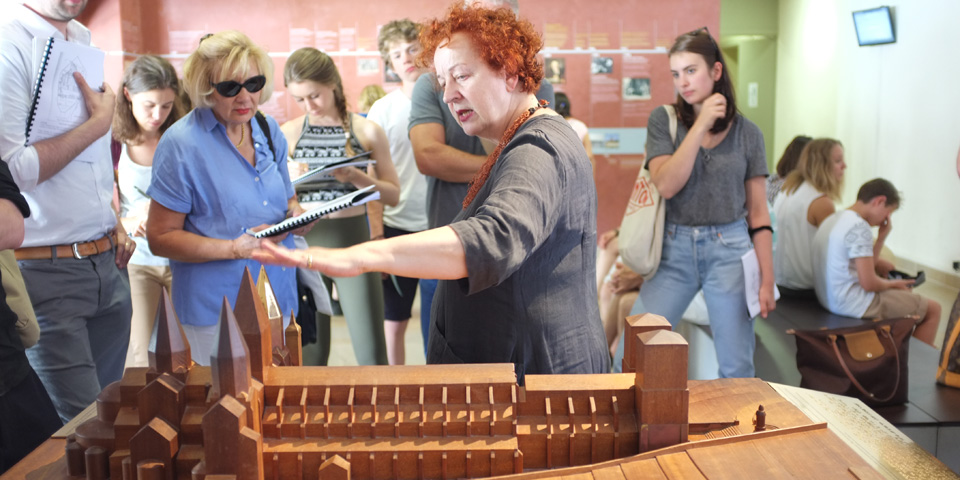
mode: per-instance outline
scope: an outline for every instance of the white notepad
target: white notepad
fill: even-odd
[[[258,232],[252,234],[257,238],[263,238],[272,236],[287,232],[296,229],[335,211],[357,205],[361,205],[370,201],[380,199],[380,192],[373,190],[374,186],[372,185],[363,188],[322,204],[305,212],[298,216],[289,218],[272,226]]]
[[[298,185],[310,179],[318,176],[322,174],[327,175],[334,170],[341,168],[352,166],[361,167],[366,167],[371,164],[375,164],[376,160],[364,159],[362,157],[367,157],[373,152],[367,151],[338,161],[327,164],[309,171],[290,181],[294,186]]]
[[[73,75],[74,71],[81,73],[89,86],[95,90],[100,88],[104,81],[104,52],[94,47],[67,41],[61,38],[51,37],[46,39],[40,58],[32,103],[26,127],[26,140],[28,145],[63,134],[77,127],[89,118],[84,99]],[[84,161],[82,155],[77,159]],[[45,40],[34,40],[41,43]]]
[[[759,295],[759,291],[761,283],[761,278],[759,264],[755,249],[751,249],[741,257],[743,266],[745,285],[745,296],[750,318],[753,318],[760,314],[761,310]],[[780,297],[779,289],[774,284],[774,299],[778,300]]]

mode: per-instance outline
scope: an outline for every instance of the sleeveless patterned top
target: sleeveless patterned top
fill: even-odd
[[[310,170],[347,158],[346,144],[348,137],[354,153],[361,153],[363,149],[352,130],[352,120],[350,134],[346,134],[342,126],[310,126],[305,115],[302,131],[294,149],[293,160],[307,164]],[[329,201],[356,190],[354,185],[337,181],[332,175],[319,175],[308,182],[297,186],[298,199],[302,203]]]

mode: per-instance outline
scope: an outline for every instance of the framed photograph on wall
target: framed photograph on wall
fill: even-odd
[[[601,57],[597,56],[592,58],[591,67],[591,73],[595,75],[600,74],[610,74],[613,72],[614,60],[612,57]]]
[[[400,83],[401,81],[398,75],[393,69],[391,65],[384,63],[384,72],[383,81],[386,83]]]
[[[545,59],[544,66],[545,73],[544,78],[554,84],[560,84],[565,83],[565,59],[561,58],[552,57]]]
[[[623,99],[628,101],[647,100],[651,99],[650,78],[623,78]]]
[[[357,76],[369,76],[376,75],[379,71],[379,59],[375,58],[357,58]]]

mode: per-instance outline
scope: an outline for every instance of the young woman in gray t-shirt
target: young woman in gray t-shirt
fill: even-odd
[[[634,313],[650,312],[662,315],[675,325],[697,291],[703,290],[716,346],[720,377],[754,377],[753,357],[755,345],[752,319],[746,305],[744,276],[741,257],[755,246],[760,267],[759,297],[762,317],[775,307],[769,212],[766,205],[765,180],[767,173],[763,137],[758,127],[737,112],[733,88],[720,49],[704,28],[679,36],[669,53],[670,69],[678,96],[674,106],[679,120],[675,140],[671,139],[667,110],[661,107],[653,111],[648,123],[647,158],[653,181],[666,201],[666,224],[662,259],[657,272],[642,288]]]

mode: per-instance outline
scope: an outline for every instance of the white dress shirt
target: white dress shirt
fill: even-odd
[[[0,22],[0,128],[0,157],[9,164],[12,175],[30,206],[31,216],[25,220],[26,233],[23,247],[66,244],[97,239],[112,230],[116,224],[116,216],[111,204],[112,198],[113,178],[109,134],[96,141],[88,147],[87,153],[98,160],[91,163],[72,161],[59,172],[44,182],[39,182],[39,159],[35,147],[25,145],[26,125],[33,96],[33,88],[39,68],[39,59],[35,57],[34,39],[45,42],[51,35],[64,40],[62,33],[35,12],[22,5],[15,5],[11,15]],[[67,28],[67,40],[90,46],[91,32],[77,21],[69,21]]]

